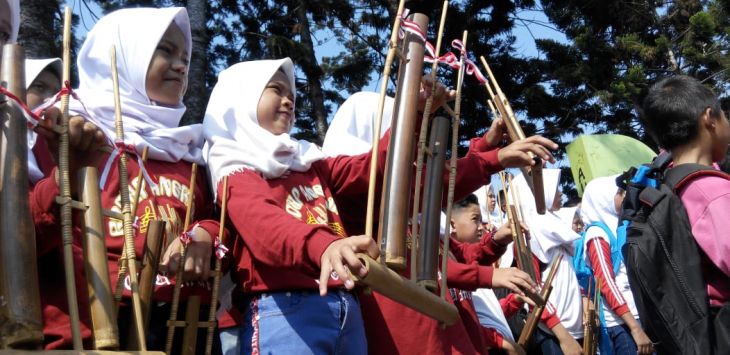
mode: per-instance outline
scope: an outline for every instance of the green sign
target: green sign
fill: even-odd
[[[627,170],[631,167],[650,162],[657,154],[643,143],[633,138],[621,135],[609,134],[601,135],[584,135],[580,136],[567,146],[567,154],[578,193],[580,197],[586,185],[594,178],[618,174]]]

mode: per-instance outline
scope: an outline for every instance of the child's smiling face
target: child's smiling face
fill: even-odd
[[[162,37],[155,50],[147,71],[146,82],[146,91],[150,100],[165,106],[174,106],[179,105],[186,90],[187,86],[188,56],[187,41],[181,29],[173,22],[168,28]]]
[[[287,133],[291,130],[294,120],[294,114],[295,100],[289,79],[283,71],[278,70],[272,77],[267,84],[259,100],[257,108],[257,119],[260,126],[275,135]]]

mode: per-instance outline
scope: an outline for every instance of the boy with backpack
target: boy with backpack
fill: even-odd
[[[631,285],[644,327],[659,353],[705,354],[730,353],[730,239],[726,234],[730,224],[727,213],[730,208],[730,176],[712,168],[713,162],[723,159],[730,143],[730,125],[715,94],[695,79],[679,75],[663,79],[652,86],[643,102],[642,119],[647,131],[657,144],[668,152],[660,154],[651,165],[640,167],[626,183],[627,194],[622,206],[621,220],[628,220],[627,241],[623,251]]]

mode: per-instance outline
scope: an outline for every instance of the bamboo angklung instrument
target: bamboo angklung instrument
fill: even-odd
[[[453,324],[458,318],[458,312],[455,306],[436,296],[432,293],[419,286],[414,282],[404,279],[395,272],[387,268],[384,264],[384,253],[381,248],[381,262],[376,262],[367,255],[362,253],[357,254],[369,272],[363,277],[353,276],[355,280],[391,299],[425,314],[447,325]],[[366,235],[373,236],[375,192],[377,180],[380,133],[382,122],[384,102],[388,84],[387,80],[390,74],[391,66],[398,50],[396,46],[405,0],[400,0],[395,21],[392,32],[381,85],[380,98],[374,125],[372,156],[370,167],[370,174],[366,220]],[[405,199],[403,196],[391,196],[395,198]],[[399,54],[398,58],[404,58],[403,54]],[[421,48],[421,61],[423,53]],[[420,84],[420,72],[418,76]],[[409,192],[404,196],[410,196]]]
[[[126,254],[126,264],[130,281],[133,311],[133,322],[135,325],[137,340],[140,350],[146,350],[146,342],[144,334],[144,323],[142,315],[142,310],[139,292],[134,239],[135,239],[135,232],[133,228],[133,220],[129,193],[127,163],[127,156],[122,147],[117,147],[119,150],[119,162],[120,196],[123,220],[124,242],[124,247]],[[123,143],[124,136],[124,132],[122,120],[121,103],[119,92],[119,84],[116,55],[116,49],[113,45],[110,50],[113,85],[115,109],[116,142]]]
[[[35,232],[28,199],[27,139],[27,125],[26,120],[19,108],[10,98],[0,94],[0,118],[2,126],[2,151],[0,155],[0,226],[0,259],[3,263],[0,271],[0,348],[24,348],[31,349],[41,347],[43,339],[41,310],[37,264]],[[4,45],[0,80],[5,88],[21,100],[25,101],[25,56],[23,48],[16,44]]]
[[[107,251],[105,239],[101,199],[98,183],[99,179],[97,167],[85,167],[79,171],[78,187],[79,195],[86,209],[83,214],[84,222],[83,244],[84,256],[84,264],[88,288],[88,292],[95,350],[114,350],[119,348],[119,339],[112,292],[109,276]]]
[[[489,78],[495,90],[490,87],[489,82],[485,82],[485,86],[491,99],[504,122],[506,126],[511,140],[515,141],[527,138],[526,137],[506,97],[497,82],[488,64],[483,56],[480,59],[487,72]],[[534,197],[538,214],[544,214],[546,210],[542,172],[542,159],[529,152],[530,157],[534,160],[534,164],[530,167],[523,167],[521,169],[532,192]]]
[[[461,98],[464,77],[466,69],[467,49],[467,45],[468,31],[463,32],[460,66],[457,77],[457,88],[452,126],[452,141],[449,170],[449,174],[447,198],[446,219],[443,243],[443,254],[441,268],[442,275],[441,282],[441,297],[444,299],[447,291],[447,265],[450,241],[450,224],[452,213],[454,199],[456,175],[457,173],[456,167],[457,163],[459,135]]]
[[[419,241],[418,256],[417,283],[434,292],[438,286],[438,276],[437,272],[440,241],[440,220],[443,192],[443,176],[450,121],[444,117],[435,117],[431,125],[428,158],[426,166],[426,177],[421,223],[423,223],[422,235]]]
[[[511,175],[509,178],[509,192],[505,191],[505,198],[508,220],[513,238],[513,246],[515,250],[517,265],[518,268],[528,274],[533,281],[537,281],[537,273],[532,262],[532,253],[529,244],[522,228],[519,200],[515,195],[516,188],[512,184]],[[523,290],[526,296],[533,300],[536,305],[543,305],[547,301],[541,295],[528,290]],[[500,176],[503,186],[507,186],[505,183],[504,173],[500,172]]]
[[[527,345],[539,322],[552,290],[552,284],[558,268],[563,257],[561,253],[553,259],[550,265],[550,270],[547,278],[542,287],[541,297],[546,301],[543,304],[535,306],[531,311],[528,316],[518,341],[518,345],[522,346],[523,348]]]
[[[596,301],[597,301],[595,293],[597,290],[600,294],[599,287],[594,288],[593,282],[589,281],[587,293],[590,297],[585,312],[583,326],[584,324],[583,353],[585,355],[595,355],[596,329],[595,330],[596,310]]]
[[[81,350],[83,346],[81,337],[80,324],[74,269],[73,257],[72,210],[72,205],[69,164],[69,137],[68,133],[69,115],[69,96],[67,92],[61,98],[61,133],[59,139],[59,156],[58,169],[60,197],[57,201],[60,205],[60,211],[63,247],[63,253],[66,287],[74,350]],[[70,82],[70,71],[71,61],[70,57],[71,35],[71,9],[66,6],[64,16],[63,55],[63,66],[62,83]]]
[[[222,273],[222,256],[220,257],[216,257],[214,273],[213,289],[212,290],[208,321],[208,330],[206,340],[205,354],[210,355],[212,351],[214,329],[216,325],[216,313]],[[228,188],[228,176],[223,177],[223,190],[221,200],[221,212],[219,223],[218,242],[225,246],[225,223],[227,212]]]
[[[381,203],[378,240],[385,255],[385,262],[390,268],[400,271],[406,269],[406,237],[408,230],[408,215],[413,177],[413,167],[415,144],[414,134],[418,117],[417,102],[421,84],[425,49],[425,42],[414,33],[406,31],[402,43],[403,54],[406,59],[400,64],[392,119],[391,134],[383,182],[383,196]],[[427,32],[429,18],[434,2],[426,0],[414,0],[408,2],[411,12],[407,19],[418,25],[422,34]]]
[[[183,272],[187,249],[187,243],[182,243],[180,250],[180,259],[175,278],[175,283],[171,308],[170,318],[167,324],[168,328],[165,350],[165,354],[171,354],[175,331],[178,326],[187,326],[187,321],[180,324],[177,321],[178,310],[181,290],[183,283]],[[187,234],[192,217],[192,207],[194,202],[194,198],[197,174],[197,164],[193,163],[191,169],[188,200],[186,202],[186,212],[182,232]]]
[[[428,269],[433,269],[432,273],[436,275],[436,267],[426,260],[421,260],[427,255],[434,255],[430,252],[420,253],[422,237],[421,239],[420,226],[421,223],[440,223],[424,218],[419,222],[418,217],[421,210],[421,182],[423,171],[424,158],[427,153],[426,138],[429,124],[429,120],[435,94],[435,90],[432,90],[431,94],[426,101],[423,114],[417,147],[416,170],[416,176],[414,182],[414,187],[413,210],[411,220],[411,244],[410,255],[411,271],[410,269],[411,280],[420,280],[419,270],[424,271],[423,266],[419,269],[416,265],[425,263]],[[443,2],[442,10],[434,56],[430,74],[431,81],[435,86],[436,80],[436,75],[438,68],[440,51],[448,6],[448,0]],[[428,150],[429,158],[435,153],[432,151],[435,138],[432,132]],[[438,235],[436,235],[436,240],[423,241],[423,247],[430,248],[431,244],[438,245]],[[435,275],[432,289],[435,289]],[[439,221],[438,214],[435,221]],[[426,205],[422,206],[425,210]],[[446,144],[445,140],[442,144]]]
[[[500,172],[500,177],[502,184],[505,188],[505,199],[507,218],[509,225],[510,223],[516,257],[517,267],[528,274],[534,282],[536,279],[536,273],[532,261],[531,262],[532,255],[525,250],[527,244],[525,240],[519,217],[515,206],[520,202],[511,197],[513,186],[509,186],[509,192],[507,189],[506,180],[503,172]]]

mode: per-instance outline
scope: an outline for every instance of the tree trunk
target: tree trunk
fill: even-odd
[[[191,24],[192,40],[192,53],[188,77],[188,86],[184,101],[187,108],[186,112],[181,121],[180,125],[185,125],[203,122],[203,120],[209,96],[209,94],[206,84],[207,58],[207,51],[209,44],[209,38],[207,26],[208,11],[207,6],[207,1],[201,0],[187,0],[187,8]]]
[[[322,145],[328,128],[327,119],[327,114],[324,102],[324,98],[321,79],[323,72],[318,63],[315,55],[314,46],[311,35],[309,20],[307,14],[306,1],[301,1],[296,10],[296,14],[298,19],[300,32],[300,43],[303,45],[304,53],[298,62],[307,78],[309,98],[312,105],[312,111],[316,129],[316,134],[318,138],[318,144]]]
[[[61,53],[61,41],[57,41],[55,26],[56,19],[63,17],[59,15],[60,4],[58,0],[23,0],[21,7],[21,16],[19,38],[18,42],[25,48],[27,58],[43,58],[60,57]]]

